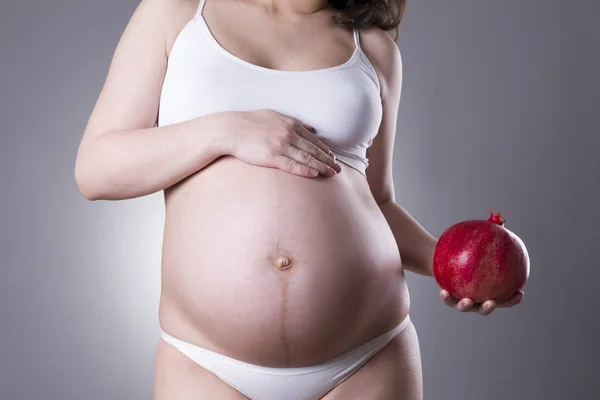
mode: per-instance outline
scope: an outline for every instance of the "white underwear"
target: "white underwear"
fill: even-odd
[[[244,362],[197,346],[177,339],[161,330],[161,337],[199,365],[211,372],[251,400],[318,400],[354,373],[397,335],[404,330],[411,320],[408,314],[403,321],[391,330],[377,337],[326,362],[302,367],[281,368],[265,367]]]

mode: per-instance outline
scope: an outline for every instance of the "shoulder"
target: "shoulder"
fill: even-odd
[[[141,0],[138,4],[134,17],[142,18],[155,24],[157,28],[161,28],[176,24],[178,20],[191,20],[194,16],[199,4],[199,0]]]
[[[192,7],[195,11],[199,4],[200,0],[142,0],[138,2],[140,6],[162,11],[165,12],[173,12],[179,9],[184,8],[188,8]]]
[[[362,49],[369,59],[375,70],[381,83],[382,95],[398,91],[401,84],[402,76],[402,62],[401,53],[398,45],[388,33],[380,28],[375,26],[366,28],[360,30],[360,43]]]
[[[136,13],[140,13],[140,17],[147,19],[148,22],[154,26],[157,33],[159,32],[164,38],[169,52],[175,39],[179,33],[189,21],[193,19],[199,5],[200,0],[140,0]]]
[[[201,0],[141,0],[139,7],[144,9],[148,16],[156,22],[156,29],[161,31],[164,37],[167,55],[169,54],[178,35],[183,29],[194,17]]]

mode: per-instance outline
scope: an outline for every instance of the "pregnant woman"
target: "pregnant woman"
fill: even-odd
[[[401,59],[397,45],[386,32],[399,26],[405,0],[142,0],[117,46],[105,83],[80,144],[74,176],[82,194],[90,200],[130,199],[164,190],[166,213],[163,247],[159,319],[162,333],[156,349],[154,400],[238,399],[271,400],[365,399],[416,400],[424,397],[418,337],[409,317],[409,296],[403,270],[431,276],[435,240],[395,201],[392,172],[392,155],[401,87]],[[489,314],[496,304],[475,305],[468,299],[452,299],[442,291],[443,301],[459,310]]]

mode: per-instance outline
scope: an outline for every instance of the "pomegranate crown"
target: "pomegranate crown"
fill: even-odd
[[[488,220],[490,222],[494,223],[498,225],[503,226],[506,221],[502,219],[502,214],[501,212],[497,213],[494,213],[491,208],[489,208],[490,216]]]

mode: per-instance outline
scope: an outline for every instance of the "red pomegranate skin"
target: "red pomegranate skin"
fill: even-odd
[[[434,254],[433,267],[434,277],[440,288],[447,290],[452,296],[459,299],[470,298],[477,304],[489,300],[500,302],[506,301],[524,286],[529,276],[530,262],[526,248],[522,240],[512,232],[505,228],[501,213],[494,214],[490,208],[490,218],[486,220],[468,220],[452,225],[442,233],[437,243]]]

